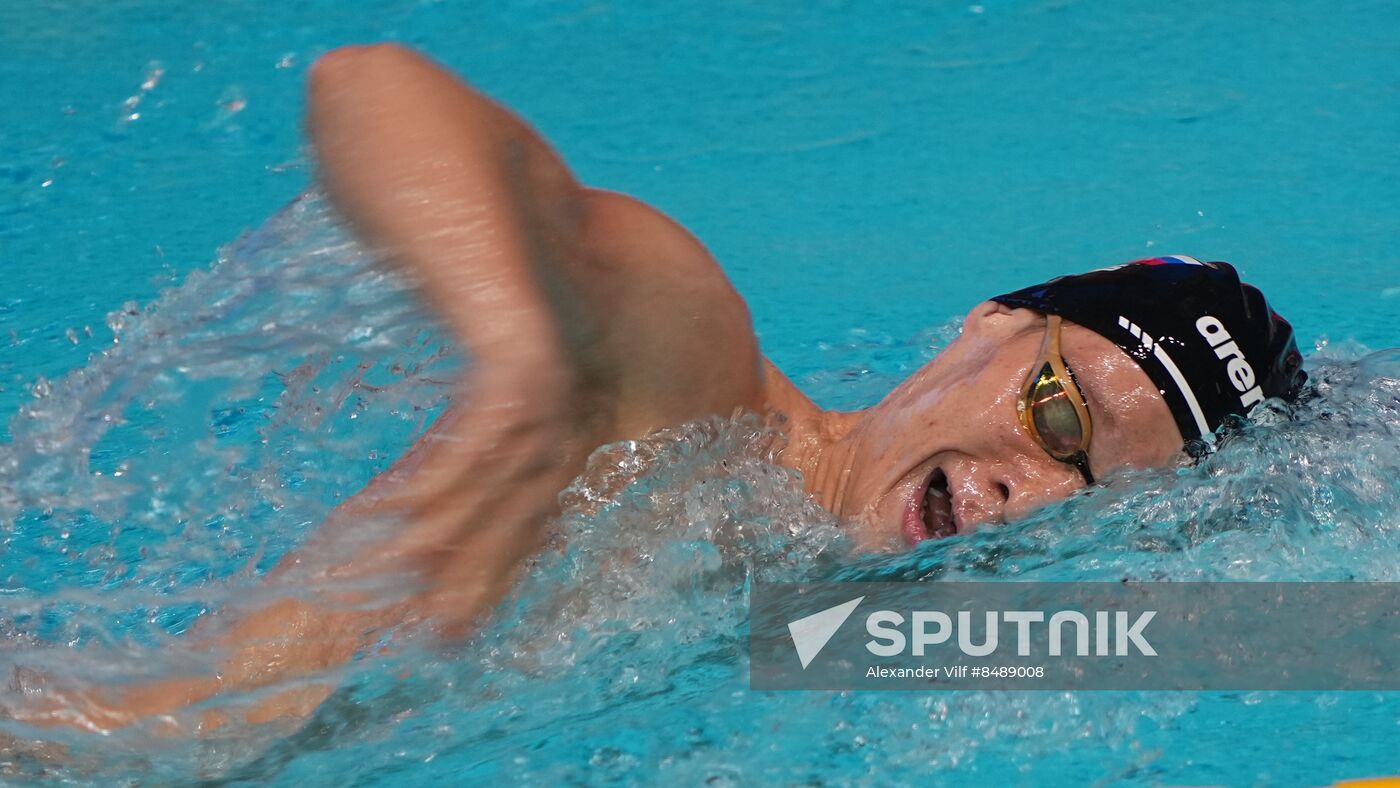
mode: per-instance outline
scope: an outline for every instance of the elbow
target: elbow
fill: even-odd
[[[414,74],[422,71],[423,57],[403,45],[386,43],[369,45],[340,47],[319,57],[310,67],[307,78],[306,115],[306,129],[313,142],[320,145],[324,132],[362,116],[366,105],[372,106],[382,103],[385,96],[393,96],[415,79]]]
[[[388,78],[392,78],[422,63],[422,57],[408,47],[393,43],[346,46],[335,49],[319,57],[311,66],[308,77],[309,90],[313,98],[328,91],[337,91],[347,88],[360,87]]]

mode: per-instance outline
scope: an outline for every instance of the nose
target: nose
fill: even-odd
[[[953,511],[959,532],[968,532],[990,525],[999,525],[1007,520],[1007,506],[1012,489],[1002,481],[1001,475],[990,472],[990,466],[972,461],[949,466],[945,471],[953,504]]]
[[[1000,463],[993,468],[992,475],[1000,486],[1007,491],[1003,511],[1006,520],[1018,520],[1055,501],[1063,499],[1084,485],[1084,480],[1073,466],[1055,461],[1047,457],[1048,463],[1032,458],[1022,458],[1022,461]]]
[[[1048,504],[1065,497],[1083,485],[1083,481],[1072,467],[1055,462],[1056,467],[1049,467],[1033,458],[1023,456],[1010,460],[986,462],[969,462],[961,468],[949,468],[950,491],[954,497],[954,510],[960,532],[1020,519]]]

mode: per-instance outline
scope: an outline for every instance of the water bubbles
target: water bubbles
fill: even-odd
[[[453,379],[454,356],[418,336],[431,325],[418,315],[405,290],[369,267],[370,257],[346,239],[313,195],[228,250],[215,270],[195,273],[146,310],[130,301],[108,315],[107,325],[121,341],[56,383],[39,377],[30,387],[35,398],[11,424],[12,441],[0,447],[0,531],[6,531],[5,566],[15,591],[0,608],[0,621],[23,603],[43,616],[19,627],[43,649],[30,654],[8,649],[3,667],[35,660],[47,665],[62,640],[46,640],[39,622],[71,622],[88,637],[123,646],[90,658],[74,653],[52,672],[78,685],[95,680],[94,659],[108,676],[139,675],[190,644],[152,650],[139,644],[160,641],[171,616],[131,616],[131,611],[160,606],[222,607],[227,596],[257,582],[248,566],[266,565],[301,540],[345,493],[358,489],[375,469],[338,444],[348,437],[382,456],[396,456],[442,402],[443,382]],[[308,354],[339,358],[343,337],[365,316],[343,301],[358,280],[371,275],[382,285],[359,295],[384,340],[350,360],[313,366],[287,391],[275,373],[295,368]],[[62,332],[69,344],[93,334],[90,327]],[[352,372],[377,386],[351,387]]]
[[[120,310],[114,311],[108,314],[106,318],[106,324],[114,335],[119,335],[126,325],[129,319],[135,317],[140,314],[139,306],[133,301],[127,301],[122,306]]]
[[[143,93],[153,90],[159,83],[165,72],[159,63],[153,62],[148,68],[144,80],[141,84],[140,88]]]
[[[140,119],[141,115],[138,108],[149,93],[157,87],[165,73],[163,66],[157,61],[152,61],[147,65],[143,79],[136,93],[126,98],[122,103],[121,108],[122,112],[121,123],[126,124]]]

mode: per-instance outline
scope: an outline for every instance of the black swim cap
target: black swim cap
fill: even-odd
[[[991,299],[999,303],[1057,315],[1102,335],[1124,350],[1151,378],[1170,407],[1185,442],[1210,441],[1227,415],[1245,415],[1254,405],[1268,397],[1293,398],[1307,379],[1290,324],[1270,309],[1259,289],[1240,282],[1236,269],[1224,262],[1202,263],[1190,257],[1172,256],[1148,259],[1078,275],[1064,276]]]

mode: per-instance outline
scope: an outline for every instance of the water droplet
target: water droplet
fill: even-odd
[[[148,68],[145,78],[141,85],[142,92],[148,92],[156,87],[165,72],[163,68],[156,63],[152,63]]]

